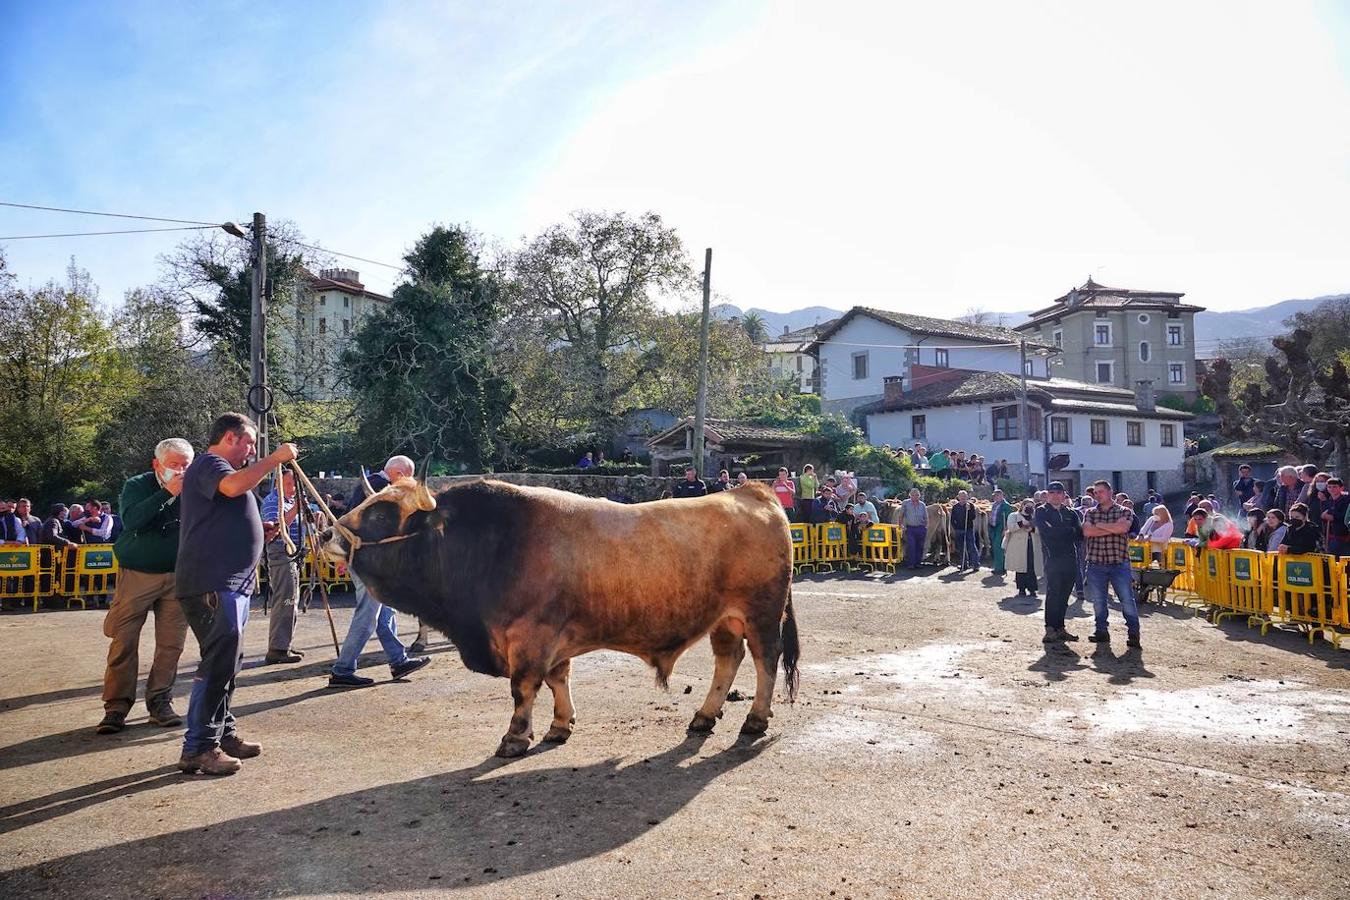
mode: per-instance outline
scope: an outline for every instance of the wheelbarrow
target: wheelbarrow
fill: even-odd
[[[1144,568],[1132,570],[1136,599],[1141,602],[1151,602],[1161,603],[1165,602],[1167,591],[1181,571],[1176,569]]]

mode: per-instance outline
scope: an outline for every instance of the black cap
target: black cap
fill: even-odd
[[[1065,493],[1065,487],[1063,483],[1059,481],[1051,481],[1047,486],[1047,492],[1056,492]]]

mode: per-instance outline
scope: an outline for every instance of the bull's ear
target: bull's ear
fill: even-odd
[[[435,498],[424,481],[419,481],[416,490],[414,497],[416,505],[419,510],[430,512],[436,509],[437,503]]]

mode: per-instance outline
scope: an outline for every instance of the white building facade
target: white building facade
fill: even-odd
[[[900,378],[911,388],[923,385],[913,383],[915,366],[933,369],[1002,372],[1016,376],[1023,370],[1022,341],[1026,342],[1026,373],[1033,378],[1045,378],[1051,347],[1006,328],[978,325],[861,307],[855,307],[821,331],[808,350],[817,359],[819,391],[823,410],[851,415],[858,407],[884,398],[886,378]]]
[[[338,366],[339,358],[350,342],[361,319],[389,300],[386,296],[367,290],[359,279],[359,272],[348,269],[325,269],[304,279],[294,297],[279,305],[274,315],[279,324],[278,347],[288,380],[306,399],[324,402],[341,398],[345,393]]]
[[[1165,494],[1185,488],[1183,426],[1190,414],[1154,406],[1147,384],[1137,392],[1063,379],[1028,378],[1026,422],[1029,477],[1023,476],[1019,379],[1006,373],[957,371],[934,375],[922,367],[915,372],[921,386],[907,391],[901,378],[887,382],[885,397],[859,408],[870,444],[898,447],[921,443],[926,447],[976,452],[988,461],[1007,460],[1010,472],[1039,487],[1052,480],[1063,481],[1071,492],[1080,493],[1095,480],[1108,480],[1119,490],[1141,497],[1151,488]]]
[[[816,360],[809,349],[819,329],[814,327],[789,332],[785,326],[784,333],[764,343],[763,348],[768,358],[768,366],[776,379],[791,380],[801,394],[816,393]]]

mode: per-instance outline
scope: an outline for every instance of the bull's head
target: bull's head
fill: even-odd
[[[419,523],[412,521],[414,517],[434,511],[437,507],[436,498],[424,482],[411,477],[405,477],[368,496],[361,504],[341,517],[327,534],[323,549],[325,554],[333,559],[351,563],[359,548],[405,540],[417,534]]]

